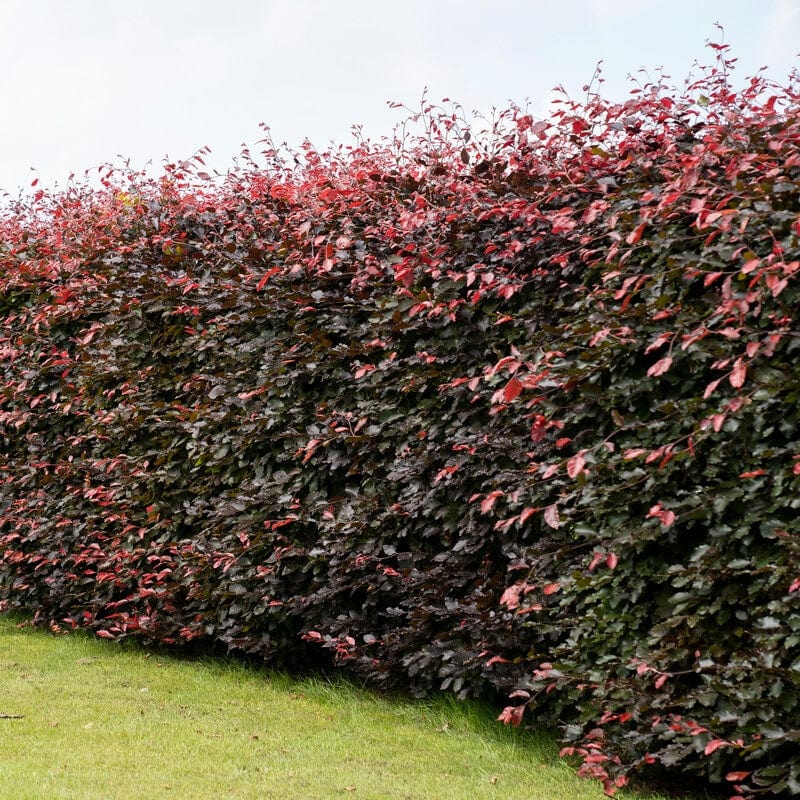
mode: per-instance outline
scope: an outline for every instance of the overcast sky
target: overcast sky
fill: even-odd
[[[602,59],[606,94],[621,99],[630,88],[625,78],[639,69],[662,67],[680,85],[697,60],[708,63],[713,56],[704,43],[721,39],[713,23],[720,22],[739,62],[736,74],[740,80],[769,65],[768,75],[782,81],[800,62],[800,0],[317,0],[69,0],[0,0],[0,189],[14,193],[38,175],[47,186],[121,155],[136,166],[189,157],[204,145],[212,148],[212,166],[225,170],[242,145],[260,139],[259,122],[269,124],[276,139],[295,145],[308,138],[318,145],[350,141],[352,124],[360,124],[371,138],[390,133],[403,114],[386,106],[390,99],[417,106],[426,85],[429,99],[454,98],[469,111],[529,100],[536,116],[546,116],[554,85],[561,84],[576,97]]]

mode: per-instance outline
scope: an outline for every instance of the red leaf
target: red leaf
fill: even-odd
[[[528,507],[523,509],[519,516],[519,524],[524,524],[528,518],[538,511],[538,508],[534,507]]]
[[[729,376],[729,381],[732,387],[737,388],[741,388],[745,382],[746,374],[746,366],[740,357],[738,358],[735,363],[732,371]]]
[[[704,753],[707,757],[717,750],[723,747],[731,746],[731,743],[725,740],[719,739],[713,739],[707,743],[704,749]]]
[[[728,773],[725,777],[726,780],[733,782],[743,780],[747,778],[751,773],[748,771],[733,771]]]
[[[519,601],[524,587],[524,583],[517,583],[507,588],[504,592],[500,599],[500,604],[506,606],[509,610],[513,610],[519,606]]]
[[[101,638],[114,639],[114,634],[113,634],[107,630],[97,630],[96,635]]]
[[[709,425],[713,428],[715,432],[719,432],[724,424],[727,415],[723,413],[718,413],[709,416],[709,417],[701,421],[701,429],[706,429]]]
[[[668,356],[661,359],[651,366],[647,371],[647,376],[654,377],[662,375],[668,371],[673,363],[673,359]]]
[[[557,506],[554,504],[547,507],[544,512],[544,520],[551,528],[558,529],[560,526],[560,518]]]
[[[548,596],[557,593],[561,588],[560,584],[556,583],[552,583],[543,587],[542,592],[545,596]]]
[[[711,382],[706,388],[703,395],[703,399],[707,399],[715,390],[718,385],[722,380],[721,378]]]
[[[582,451],[570,458],[567,463],[567,473],[570,478],[574,479],[582,472],[586,462],[583,454],[586,451]]]
[[[494,490],[488,494],[481,504],[481,509],[482,513],[487,513],[491,510],[497,499],[503,495],[503,492],[499,490]]]
[[[654,687],[657,689],[661,689],[668,679],[669,675],[663,672],[654,682]]]
[[[743,479],[752,478],[758,477],[766,474],[766,470],[762,469],[752,470],[754,471],[743,472],[738,476]]]
[[[647,223],[642,222],[626,237],[626,243],[629,245],[635,245],[641,238]]]
[[[258,292],[262,290],[270,278],[282,270],[278,267],[274,267],[266,272],[262,277],[256,287],[256,291]]]
[[[506,403],[511,402],[521,394],[523,387],[522,383],[514,376],[506,385],[503,392],[503,397]]]
[[[602,562],[604,558],[604,554],[599,552],[595,552],[588,568],[590,572],[593,572],[596,567]]]
[[[640,456],[647,452],[647,450],[643,448],[630,448],[623,453],[623,460],[631,460]]]
[[[615,569],[619,562],[618,556],[614,553],[609,553],[606,557],[605,561],[607,567],[611,570]]]
[[[660,503],[658,503],[651,507],[647,516],[647,518],[657,517],[664,527],[670,527],[674,522],[677,516],[670,510],[663,509]]]
[[[524,705],[519,706],[509,706],[505,707],[497,719],[507,725],[511,725],[517,729],[521,724],[526,706]]]
[[[558,472],[559,466],[558,464],[552,464],[547,466],[542,475],[543,480],[547,480],[548,479]]]

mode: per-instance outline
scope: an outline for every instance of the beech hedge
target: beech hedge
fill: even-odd
[[[161,178],[110,167],[90,183],[8,199],[0,220],[0,603],[58,629],[85,627],[104,637],[180,646],[224,647],[282,666],[335,662],[378,686],[419,694],[443,690],[499,700],[503,722],[520,726],[524,718],[561,726],[564,751],[611,794],[638,771],[724,783],[739,797],[800,792],[800,491],[798,274],[800,270],[800,125],[797,75],[779,87],[758,76],[734,91],[726,46],[716,45],[718,60],[681,92],[648,83],[617,104],[590,90],[583,103],[563,97],[550,121],[537,121],[514,105],[474,134],[456,108],[422,107],[423,136],[284,154],[264,139],[262,153],[218,180],[202,171],[203,156],[166,166]]]

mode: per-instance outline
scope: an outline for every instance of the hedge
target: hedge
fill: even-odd
[[[166,166],[160,178],[109,166],[92,182],[7,199],[0,218],[0,436],[0,602],[56,629],[87,627],[103,637],[200,648],[222,646],[283,667],[335,662],[380,687],[421,695],[442,689],[499,701],[503,722],[560,724],[565,750],[611,794],[637,772],[722,782],[739,796],[800,792],[800,544],[796,520],[800,497],[798,272],[800,268],[800,126],[796,75],[779,87],[758,76],[734,91],[727,48],[717,44],[718,61],[680,93],[659,82],[638,87],[625,102],[611,102],[592,89],[582,103],[564,97],[548,122],[511,105],[485,131],[473,133],[456,107],[422,107],[423,136],[286,154],[271,145],[220,179],[203,172],[203,156]]]

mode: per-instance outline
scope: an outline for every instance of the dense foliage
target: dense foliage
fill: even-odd
[[[54,627],[87,626],[108,639],[133,635],[161,643],[219,644],[285,665],[325,656],[386,688],[513,697],[500,718],[518,726],[524,716],[562,724],[566,750],[612,794],[635,770],[654,768],[726,782],[739,794],[800,792],[800,542],[796,520],[800,496],[798,272],[800,268],[800,123],[796,83],[777,88],[756,77],[735,93],[724,46],[717,63],[681,93],[648,83],[617,104],[590,90],[584,103],[564,99],[550,122],[538,122],[514,106],[473,137],[457,110],[423,108],[425,135],[319,153],[309,145],[292,158],[270,148],[217,183],[194,161],[167,166],[162,178],[108,169],[99,188],[78,185],[9,202],[0,221],[0,436],[0,596],[5,607],[31,611]]]

